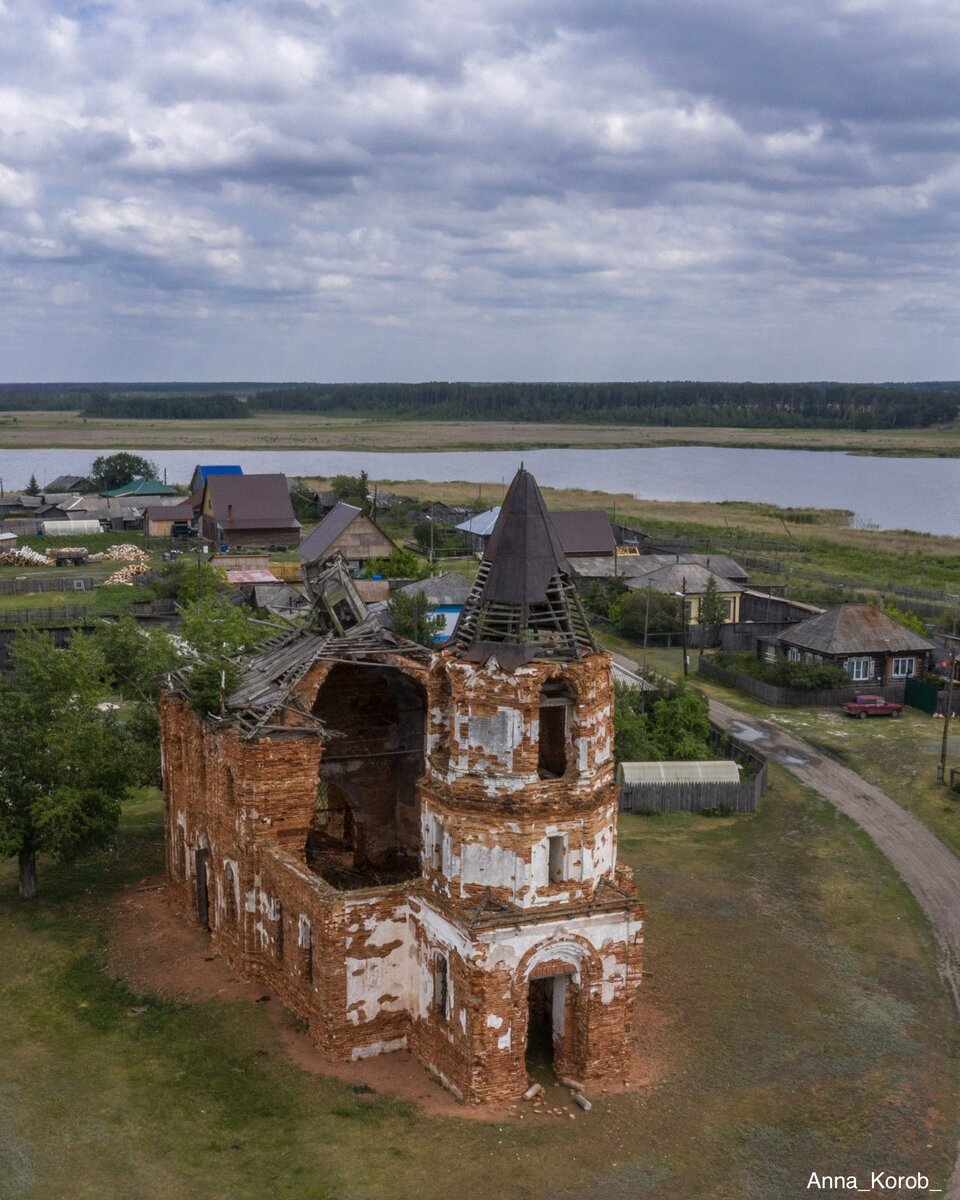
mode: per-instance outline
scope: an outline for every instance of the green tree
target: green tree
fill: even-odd
[[[92,639],[77,635],[68,649],[57,649],[51,635],[32,631],[19,634],[11,646],[12,671],[0,684],[0,857],[16,855],[19,861],[19,896],[29,899],[37,895],[37,854],[45,851],[66,862],[88,849],[105,843],[116,829],[122,799],[133,781],[135,768],[127,749],[127,740],[116,711],[97,707],[106,694],[106,664]]]
[[[35,474],[31,474],[28,484],[25,490],[26,494],[34,497],[40,495],[41,490],[37,480]]]
[[[412,596],[398,590],[388,602],[388,606],[393,632],[431,649],[436,647],[435,635],[441,633],[444,627],[444,619],[442,615],[429,613],[426,597],[422,591],[417,591]]]
[[[183,555],[164,566],[156,589],[158,596],[175,600],[182,605],[188,605],[200,600],[226,594],[229,590],[229,584],[225,572],[220,568],[211,565],[198,555]]]
[[[614,715],[615,753],[617,761],[703,760],[714,756],[706,697],[696,689],[683,684],[674,684],[662,681],[656,693],[644,693],[640,689],[616,683]]]
[[[678,632],[681,627],[677,601],[674,597],[650,588],[629,591],[618,599],[615,621],[618,632],[634,641],[642,641],[647,617],[647,606],[649,602],[649,616],[648,633],[655,634]]]
[[[397,548],[386,558],[369,559],[362,574],[367,578],[378,576],[389,579],[421,579],[426,577],[429,571],[428,565],[410,551]]]
[[[903,610],[888,602],[883,606],[885,614],[924,638],[929,637],[928,630],[919,616],[912,612]]]
[[[234,690],[239,679],[239,667],[234,656],[245,650],[251,650],[266,638],[288,626],[254,618],[248,608],[232,604],[226,597],[214,595],[196,600],[183,611],[180,624],[180,634],[188,644],[194,663],[189,675],[188,696],[191,705],[198,713],[210,713],[219,710],[221,698]]]
[[[148,460],[128,452],[119,452],[108,456],[98,456],[93,462],[90,477],[99,491],[106,491],[127,484],[136,478],[157,478],[159,473],[156,465]]]
[[[704,593],[701,598],[699,612],[700,623],[710,626],[715,626],[723,623],[726,618],[726,605],[720,593],[715,577],[711,574],[708,578]]]
[[[370,512],[369,487],[367,471],[361,471],[358,477],[343,474],[335,476],[331,482],[331,488],[337,500],[356,506],[366,513]]]
[[[128,752],[137,783],[157,785],[161,782],[160,733],[157,699],[165,678],[183,664],[183,649],[165,630],[146,629],[127,613],[118,620],[103,621],[92,638],[103,657],[110,686],[125,700],[119,714],[128,742]]]

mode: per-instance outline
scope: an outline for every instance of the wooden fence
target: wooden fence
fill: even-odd
[[[133,616],[143,619],[172,617],[177,611],[174,600],[159,599],[133,603],[128,609],[115,612],[92,611],[92,606],[67,606],[0,610],[0,626],[19,626],[36,624],[64,628],[91,625],[105,617],[122,615],[122,611],[129,611]]]
[[[715,743],[718,755],[725,754],[739,762],[747,775],[738,783],[688,783],[620,784],[619,807],[620,812],[639,813],[711,812],[721,811],[737,813],[754,812],[767,783],[768,766],[766,758],[713,725]]]
[[[741,673],[734,672],[718,667],[707,658],[698,661],[697,672],[707,678],[747,693],[771,705],[781,707],[834,707],[853,699],[860,694],[882,695],[887,700],[902,703],[904,699],[905,682],[880,685],[868,681],[839,688],[819,691],[810,691],[780,687]]]

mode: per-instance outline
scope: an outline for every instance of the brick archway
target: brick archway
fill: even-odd
[[[513,1000],[515,1019],[514,1031],[524,1061],[530,1032],[531,997],[538,989],[538,981],[553,981],[548,1001],[552,1005],[553,1067],[557,1074],[586,1078],[590,1072],[590,1022],[599,999],[599,983],[602,978],[602,963],[594,947],[584,939],[569,935],[550,939],[528,951],[521,960],[516,973]]]

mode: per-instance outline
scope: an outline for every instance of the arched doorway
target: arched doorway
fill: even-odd
[[[568,1069],[573,1039],[571,1026],[578,998],[578,990],[573,967],[552,963],[542,968],[535,969],[528,980],[527,1007],[527,1034],[525,1060],[528,1072],[536,1074],[551,1068],[558,1074]]]

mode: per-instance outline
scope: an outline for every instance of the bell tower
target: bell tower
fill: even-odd
[[[597,648],[572,584],[567,562],[534,477],[521,468],[511,484],[464,610],[447,649],[434,658],[432,695],[438,700],[430,714],[426,773],[420,786],[422,901],[417,915],[434,985],[433,1021],[418,1021],[414,1040],[420,1052],[458,1092],[477,1099],[516,1095],[526,1087],[526,1061],[531,1019],[546,1019],[554,1067],[589,1080],[620,1073],[628,1045],[634,994],[640,977],[641,913],[630,872],[617,866],[611,659]]]

